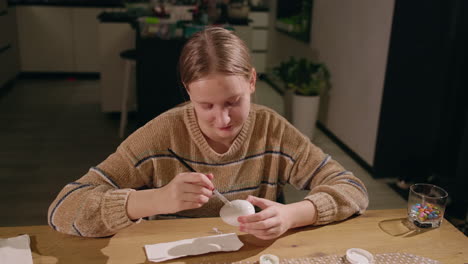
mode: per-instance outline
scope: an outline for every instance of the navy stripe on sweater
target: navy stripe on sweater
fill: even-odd
[[[273,183],[266,181],[261,181],[261,183],[259,185],[251,187],[246,187],[241,189],[233,190],[226,192],[222,192],[222,194],[224,194],[234,192],[239,192],[256,189],[260,187],[260,185],[265,184],[272,186],[280,185],[284,186],[286,183],[283,182]],[[164,187],[165,186],[154,186],[153,189],[156,189]]]
[[[343,171],[339,173],[336,175],[336,177],[339,176],[347,174],[352,175],[353,175],[353,173],[349,171]]]
[[[62,197],[57,203],[53,209],[50,215],[49,221],[51,225],[54,229],[58,231],[56,226],[53,223],[53,217],[55,213],[55,212],[58,207],[70,194],[80,189],[91,186],[90,184],[85,184],[81,185],[76,188],[71,190]]]
[[[83,236],[76,226],[75,222],[73,222],[72,226],[77,234],[82,237]]]
[[[115,188],[120,189],[119,185],[116,184],[114,180],[110,177],[103,171],[97,167],[91,167],[90,171],[91,170],[94,171],[101,176],[111,184]]]
[[[328,162],[331,158],[330,154],[329,156],[328,154],[322,161],[319,165],[311,175],[304,183],[301,188],[301,190],[304,190],[310,184],[312,180],[315,176]]]
[[[266,181],[261,181],[261,183],[259,185],[250,187],[240,188],[242,189],[231,190],[226,192],[222,192],[222,194],[226,194],[235,193],[246,191],[258,189],[262,184],[266,185],[275,186],[279,184],[275,182],[273,183]]]
[[[282,156],[287,158],[293,162],[295,162],[295,159],[291,156],[290,155],[280,151],[267,150],[265,152],[248,156],[242,159],[234,161],[223,163],[211,163],[195,161],[189,159],[183,158],[181,158],[185,161],[195,164],[205,165],[212,166],[224,166],[239,163],[249,159],[252,159],[257,157],[266,155],[270,154]],[[169,154],[158,154],[156,155],[152,155],[144,158],[137,162],[134,166],[136,168],[146,161],[150,159],[154,159],[163,157],[168,158],[174,158],[175,160],[175,157]]]
[[[343,180],[348,182],[356,186],[361,189],[364,193],[367,193],[366,189],[360,184],[357,182],[353,180],[349,179],[343,179]]]

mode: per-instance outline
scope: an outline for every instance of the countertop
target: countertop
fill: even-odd
[[[30,5],[51,6],[55,6],[76,7],[124,7],[123,0],[94,0],[96,1],[90,0],[8,0],[8,4],[11,6],[18,5]]]
[[[117,23],[126,22],[131,23],[141,16],[146,16],[144,15],[138,14],[134,12],[103,12],[99,14],[98,19],[99,19],[101,23]],[[251,20],[247,18],[245,19],[229,19],[225,22],[230,25],[235,26],[244,25],[248,25],[251,21]]]

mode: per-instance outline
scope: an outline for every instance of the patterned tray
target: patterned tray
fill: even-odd
[[[385,253],[383,254],[374,254],[375,260],[375,264],[442,264],[435,260],[414,255],[406,253]],[[333,255],[329,255],[331,256],[310,258],[311,257],[299,258],[281,259],[280,262],[282,264],[349,264],[345,256]],[[242,261],[240,262],[233,262],[236,264],[258,264],[258,261],[253,262],[247,261]]]

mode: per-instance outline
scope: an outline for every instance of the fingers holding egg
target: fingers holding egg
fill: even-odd
[[[220,212],[220,216],[223,221],[228,224],[234,226],[238,226],[241,224],[237,221],[238,217],[243,216],[250,215],[255,213],[255,209],[254,207],[249,201],[245,200],[234,200],[230,202],[232,204],[226,204],[221,208]]]

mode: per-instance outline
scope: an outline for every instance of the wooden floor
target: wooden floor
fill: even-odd
[[[93,166],[98,164],[114,151],[121,141],[118,137],[119,120],[100,111],[100,100],[99,81],[91,80],[70,81],[64,80],[18,80],[11,91],[0,97],[0,213],[0,226],[38,225],[47,223],[47,210],[49,205],[64,185],[79,178]],[[368,188],[371,202],[370,209],[404,208],[405,202],[388,187],[384,180],[376,181],[319,130],[314,142],[365,182]],[[278,109],[278,96],[263,83],[258,83],[259,102]],[[303,198],[304,193],[288,188],[286,192],[286,202],[292,202]]]
[[[99,163],[118,146],[120,140],[117,136],[118,120],[112,120],[100,112],[99,105],[99,87],[97,81],[79,81],[75,82],[42,80],[19,80],[11,91],[0,99],[0,201],[0,211],[3,215],[0,219],[0,226],[18,225],[45,224],[48,206],[63,186],[81,176],[91,167]]]

